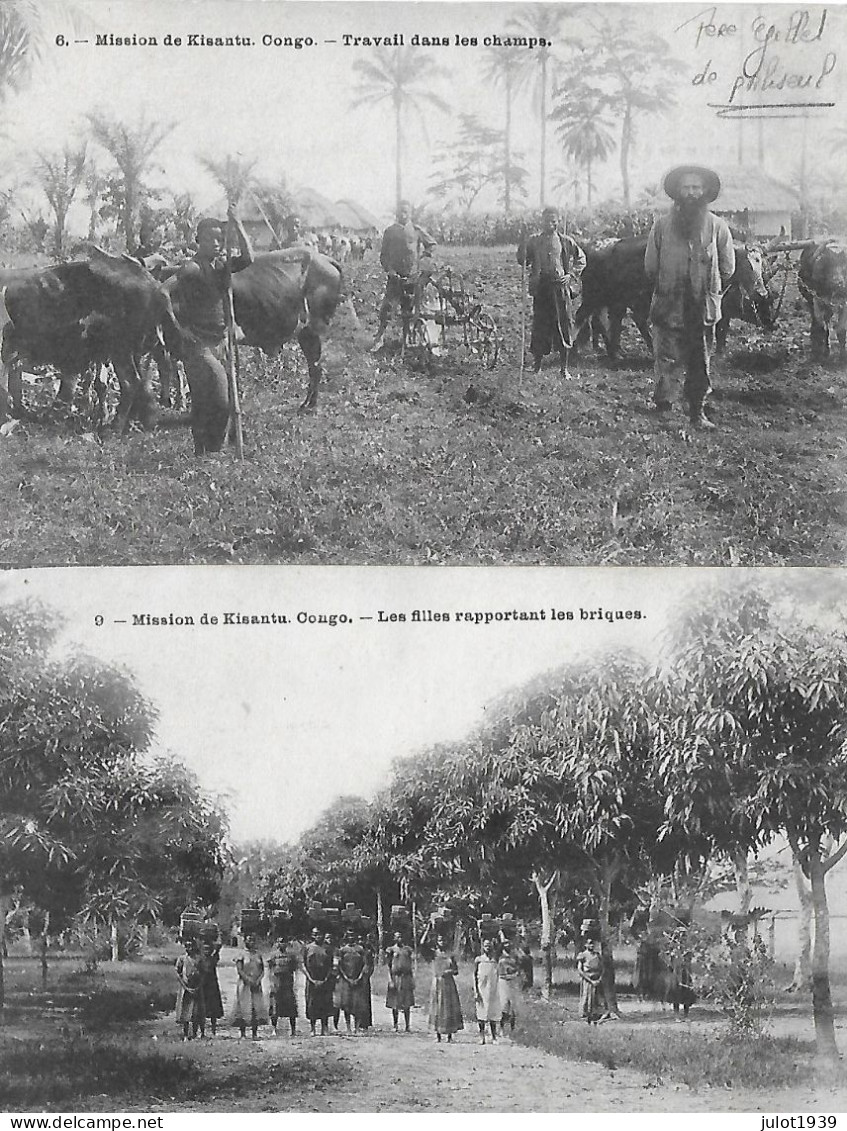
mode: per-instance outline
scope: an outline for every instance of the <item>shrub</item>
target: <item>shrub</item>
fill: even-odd
[[[95,1028],[153,1019],[157,1013],[175,1009],[176,994],[172,992],[157,990],[147,987],[117,989],[103,988],[92,993],[80,1010],[81,1019],[91,1027]]]
[[[745,938],[730,937],[723,937],[720,945],[705,952],[703,956],[703,972],[700,978],[701,989],[705,996],[720,1006],[729,1020],[733,1033],[754,1036],[762,1034],[773,1010],[777,992],[774,977],[774,963],[767,952],[763,940],[757,935],[751,943]]]

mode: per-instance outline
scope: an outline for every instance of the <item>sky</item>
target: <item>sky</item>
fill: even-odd
[[[724,571],[624,569],[597,570],[532,568],[454,569],[194,566],[181,568],[24,570],[0,576],[0,601],[36,598],[60,612],[66,624],[62,645],[126,667],[159,713],[156,746],[173,752],[196,772],[204,788],[226,800],[234,839],[295,840],[339,794],[371,796],[388,781],[392,759],[409,757],[435,743],[461,740],[484,720],[486,705],[502,693],[597,647],[630,647],[650,653],[669,613],[689,590],[703,591],[707,576],[724,577]],[[286,625],[222,624],[226,613],[287,615]],[[544,610],[545,620],[476,622],[476,614]],[[132,625],[133,617],[164,616],[194,617],[195,625]],[[605,613],[640,611],[641,619],[582,618],[601,609]],[[413,622],[415,609],[450,614],[450,620]],[[351,623],[309,623],[308,617],[348,616]],[[574,620],[553,619],[552,609],[573,613]],[[218,625],[200,623],[203,613],[220,618]],[[474,613],[474,620],[457,622],[457,612]]]
[[[269,179],[285,175],[290,187],[310,185],[333,199],[354,198],[381,215],[391,212],[394,190],[392,117],[388,103],[354,109],[355,61],[375,59],[386,47],[353,43],[353,37],[404,35],[407,47],[415,34],[447,38],[451,45],[414,48],[430,55],[443,71],[434,88],[459,112],[476,112],[487,125],[502,126],[504,96],[482,80],[486,36],[505,35],[507,21],[527,5],[504,3],[284,3],[279,0],[119,0],[73,0],[86,21],[78,32],[45,2],[49,44],[27,90],[11,99],[5,109],[6,182],[24,177],[34,148],[54,150],[81,130],[86,112],[103,109],[130,123],[140,116],[177,125],[158,153],[153,182],[193,193],[203,207],[217,201],[221,194],[197,164],[197,155],[259,157],[258,171]],[[678,108],[668,117],[642,120],[632,161],[635,188],[652,183],[673,163],[694,159],[724,165],[737,163],[739,130],[744,130],[745,160],[753,159],[760,125],[719,118],[716,106],[742,102],[772,104],[795,100],[835,102],[835,106],[808,110],[808,159],[817,168],[830,157],[826,136],[843,117],[847,88],[847,56],[837,48],[844,41],[847,11],[838,7],[810,7],[807,25],[791,25],[794,5],[601,4],[615,18],[625,13],[653,35],[665,37],[683,70],[670,87]],[[455,117],[429,111],[424,122],[410,118],[405,135],[404,192],[418,202],[427,191],[434,152],[454,135]],[[766,167],[787,179],[799,160],[803,122],[790,117],[761,124]],[[515,144],[530,172],[529,201],[537,203],[539,131],[528,90],[515,102]],[[558,5],[567,14],[555,50],[562,54],[599,6]],[[743,59],[761,48],[747,67],[772,84],[767,90],[734,90]],[[254,41],[250,47],[187,46],[188,35],[237,36]],[[621,194],[617,154],[598,173],[598,195]],[[96,46],[96,36],[157,38],[156,45]],[[262,45],[262,37],[311,37],[315,44],[297,49]],[[547,151],[551,184],[563,167],[552,132]],[[456,37],[477,38],[477,47],[456,45]],[[782,81],[808,84],[797,91],[778,85]],[[182,37],[182,45],[166,45],[165,36]],[[75,228],[85,228],[79,209]]]

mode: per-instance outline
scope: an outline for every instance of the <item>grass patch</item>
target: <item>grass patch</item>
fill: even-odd
[[[540,1048],[566,1059],[596,1062],[611,1070],[626,1068],[644,1073],[652,1084],[671,1083],[683,1084],[693,1089],[705,1087],[773,1089],[811,1083],[814,1079],[814,1045],[794,1038],[731,1038],[727,1035],[698,1031],[696,1020],[685,1027],[676,1025],[668,1018],[667,1024],[638,1027],[633,1024],[612,1022],[603,1026],[591,1027],[576,1019],[575,1010],[567,1015],[554,1002],[548,1005],[536,999],[526,1000],[515,1036],[519,1043]]]
[[[158,1013],[175,1010],[176,993],[163,990],[124,988],[119,989],[101,988],[92,992],[79,1010],[79,1017],[90,1029],[154,1019]]]
[[[112,1037],[105,1039],[48,1040],[35,1038],[14,1041],[3,1046],[0,1073],[0,1105],[7,1110],[66,1110],[68,1102],[94,1096],[121,1100],[114,1106],[123,1111],[129,1102],[210,1100],[219,1097],[259,1096],[262,1090],[293,1091],[306,1087],[316,1091],[333,1084],[342,1083],[353,1075],[344,1066],[309,1063],[303,1056],[290,1056],[282,1063],[242,1065],[229,1066],[219,1062],[207,1063],[175,1053],[145,1051],[136,1039]]]

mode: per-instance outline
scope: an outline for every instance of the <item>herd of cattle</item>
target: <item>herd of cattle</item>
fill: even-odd
[[[179,357],[183,332],[166,286],[138,260],[93,250],[86,259],[41,268],[0,270],[0,333],[2,337],[2,367],[0,371],[0,418],[23,414],[22,366],[49,366],[60,378],[58,401],[71,402],[79,376],[110,363],[122,390],[115,425],[123,431],[132,419],[150,426],[156,414],[150,356],[154,357],[164,381],[171,360]],[[274,355],[295,336],[307,361],[310,382],[304,408],[316,407],[321,376],[322,339],[343,295],[343,270],[336,259],[306,245],[257,256],[251,267],[233,276],[234,309],[245,343]],[[612,358],[619,353],[623,318],[629,311],[644,340],[649,343],[650,284],[643,269],[646,237],[622,239],[588,252],[577,319],[581,341],[593,334],[596,344],[602,336]],[[819,359],[829,353],[831,332],[836,332],[841,363],[847,362],[847,246],[836,241],[810,241],[801,249],[797,284],[810,312],[812,355]],[[724,294],[722,321],[717,329],[717,345],[722,350],[731,320],[738,317],[767,328],[773,325],[782,296],[778,286],[768,285],[768,256],[758,247],[737,247],[735,273]]]

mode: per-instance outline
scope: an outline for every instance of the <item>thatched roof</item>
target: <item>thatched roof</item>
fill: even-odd
[[[304,224],[311,227],[324,228],[340,226],[341,221],[336,212],[333,202],[313,188],[304,187],[291,194],[297,211]]]
[[[343,226],[355,231],[363,231],[382,226],[380,220],[371,212],[356,201],[346,199],[335,202],[335,209],[341,218]]]
[[[793,188],[765,173],[761,168],[749,166],[736,166],[731,168],[718,170],[722,185],[721,192],[714,206],[714,211],[721,213],[737,213],[747,209],[751,212],[790,212],[798,207],[799,195]]]
[[[291,195],[294,209],[305,226],[317,228],[345,228],[354,231],[363,231],[382,227],[381,221],[365,207],[353,200],[347,199],[335,202],[309,186],[294,191]],[[248,192],[241,201],[239,207],[239,216],[245,224],[265,224],[261,212],[252,193]],[[220,199],[210,211],[209,215],[225,217],[227,208],[226,199]]]

